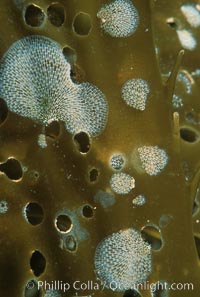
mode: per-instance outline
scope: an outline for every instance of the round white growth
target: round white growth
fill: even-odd
[[[125,161],[123,155],[117,154],[112,156],[110,161],[110,165],[113,169],[118,170],[122,169],[124,165]]]
[[[144,205],[146,202],[146,197],[143,195],[141,194],[139,195],[132,200],[133,206],[134,207],[136,207]]]
[[[195,77],[199,78],[200,74],[200,69],[195,69],[195,70],[191,72],[191,75]]]
[[[139,155],[142,165],[143,169],[147,172],[146,173],[152,176],[158,175],[165,167],[167,165],[168,161],[168,157],[166,152],[162,149],[157,146],[145,146],[138,148]]]
[[[131,79],[124,83],[124,84],[122,87],[121,92],[123,100],[130,106],[138,110],[142,110],[141,111],[145,110],[147,98],[150,91],[150,88],[148,82],[142,79]]]
[[[104,94],[96,87],[88,83],[76,84],[71,80],[70,73],[71,67],[63,55],[61,46],[49,38],[42,36],[28,36],[14,43],[2,58],[0,66],[0,95],[6,102],[10,110],[22,116],[30,118],[48,126],[49,122],[61,120],[66,122],[66,127],[69,132],[73,134],[82,131],[92,135],[96,135],[102,132],[106,125],[107,119],[108,108]]]
[[[40,134],[38,137],[38,145],[42,148],[46,148],[47,147],[46,136],[44,134]]]
[[[189,50],[194,50],[196,48],[197,44],[197,42],[193,35],[190,31],[184,29],[182,30],[178,30],[176,31],[180,42],[183,48]]]
[[[180,95],[181,93],[181,95],[186,94],[184,93],[191,94],[192,92],[192,88],[194,84],[194,80],[191,74],[186,70],[182,69],[183,70],[180,70],[177,76],[176,81],[175,91],[172,100],[172,104],[174,108],[180,108],[184,106],[183,101]]]
[[[185,90],[187,94],[191,94],[192,92],[192,86],[194,85],[194,81],[192,77],[188,71],[186,70],[183,70],[179,71],[179,72],[177,76],[176,82],[179,82],[177,83],[182,84],[185,89]]]
[[[112,37],[127,37],[133,34],[136,30],[139,24],[139,15],[137,10],[133,4],[132,1],[128,0],[115,0],[101,7],[97,14],[97,16],[101,21],[101,28]]]
[[[42,123],[46,124],[54,120],[58,120],[59,114],[59,109],[60,101],[62,101],[66,92],[66,86],[71,85],[70,78],[70,65],[66,61],[58,44],[45,37],[35,36],[28,36],[14,43],[2,58],[0,68],[0,92],[1,96],[7,103],[10,110],[22,116],[34,119]]]
[[[200,26],[200,12],[194,4],[185,4],[181,6],[181,10],[185,17],[188,23],[193,27],[195,27],[195,28]]]
[[[95,256],[95,270],[98,278],[105,284],[107,288],[111,288],[113,283],[117,285],[117,291],[123,291],[128,289],[139,283],[145,281],[151,272],[152,268],[151,249],[150,245],[142,239],[141,234],[137,230],[131,229],[121,231],[112,234],[106,238],[97,246]]]
[[[82,131],[86,132],[90,135],[94,135],[99,134],[99,132],[103,130],[107,121],[107,114],[108,108],[104,94],[95,86],[88,83],[83,83],[79,85],[78,84],[75,90],[75,94],[71,96],[71,100],[66,100],[64,109],[68,111],[65,117],[66,119],[66,126],[67,130],[74,134],[78,133]]]
[[[177,108],[175,109],[183,107],[183,101],[181,97],[175,94],[174,93],[172,100],[172,104],[173,108]]]
[[[113,191],[118,194],[128,194],[135,186],[135,179],[128,174],[124,173],[116,173],[114,174],[113,174],[110,181],[110,185]]]
[[[8,210],[8,203],[6,201],[2,200],[1,202],[0,200],[0,214],[5,214]]]

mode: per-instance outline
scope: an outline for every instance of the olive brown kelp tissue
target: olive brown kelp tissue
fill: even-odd
[[[200,214],[199,207],[200,160],[199,156],[200,114],[199,94],[200,90],[200,1],[128,0],[33,0],[2,0],[0,4],[0,216],[0,296],[15,297],[109,297],[197,297],[200,290]]]

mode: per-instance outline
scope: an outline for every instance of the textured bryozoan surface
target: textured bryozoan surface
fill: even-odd
[[[101,281],[105,282],[107,288],[112,288],[112,284],[118,285],[116,291],[123,291],[132,287],[136,284],[145,281],[151,272],[151,249],[150,245],[143,240],[140,233],[136,230],[132,229],[127,229],[110,235],[101,242],[97,247],[95,255],[95,269],[97,275]]]
[[[8,205],[6,201],[0,201],[0,214],[3,214],[7,212],[8,210]]]
[[[139,195],[133,199],[132,204],[133,202],[133,207],[141,206],[145,204],[146,202],[146,197],[143,195],[141,194]]]
[[[147,97],[150,91],[150,89],[149,85],[145,80],[141,79],[131,79],[124,83],[124,84],[121,91],[123,100],[130,106],[134,108],[142,111],[145,110]]]
[[[186,94],[191,95],[192,93],[194,84],[194,80],[187,70],[181,69],[178,74],[176,80],[176,84],[173,97],[172,100],[172,104],[173,108],[178,109],[182,107],[183,107],[184,103],[182,97]]]
[[[98,11],[97,16],[101,21],[101,26],[105,32],[112,36],[113,37],[127,37],[133,34],[136,30],[139,24],[139,15],[137,10],[130,0],[115,0],[105,5]]]
[[[66,60],[59,45],[51,39],[41,36],[28,36],[14,43],[4,56],[1,62],[0,69],[0,95],[6,102],[10,110],[22,116],[30,118],[46,125],[51,122],[61,120],[66,122],[66,127],[69,132],[74,134],[83,131],[91,135],[100,134],[106,125],[108,108],[104,94],[96,87],[88,83],[76,84],[72,82],[70,75],[71,66]]]
[[[70,98],[70,100],[65,100],[65,104],[64,109],[66,111],[66,115],[63,115],[63,118],[66,122],[66,129],[72,133],[76,133],[81,131],[88,132],[88,134],[93,135],[100,134],[96,131],[103,131],[107,118],[107,110],[108,108],[102,92],[96,87],[88,83],[83,83],[78,85],[75,91],[75,95]]]
[[[110,108],[108,124],[103,133],[85,143],[87,153],[81,153],[72,136],[65,128],[65,122],[58,123],[59,133],[55,134],[52,129],[54,122],[45,128],[29,118],[7,110],[4,102],[0,98],[0,200],[6,202],[9,208],[7,212],[0,215],[0,296],[11,297],[43,297],[51,292],[55,293],[56,288],[47,292],[43,286],[40,291],[24,289],[30,279],[37,285],[37,280],[57,280],[70,283],[71,289],[66,292],[59,290],[59,295],[66,297],[82,296],[86,297],[153,297],[149,289],[140,289],[139,293],[133,292],[114,292],[110,290],[73,290],[73,280],[98,282],[94,268],[94,256],[97,245],[114,232],[133,228],[154,245],[162,234],[163,244],[161,250],[152,251],[152,270],[144,284],[149,284],[164,280],[170,285],[172,282],[180,284],[192,283],[194,288],[155,293],[155,297],[198,297],[200,289],[199,277],[200,273],[199,258],[200,252],[199,163],[200,103],[199,97],[200,77],[200,34],[199,27],[191,27],[180,8],[189,1],[143,0],[131,0],[132,4],[136,7],[140,17],[139,25],[135,33],[125,38],[114,38],[103,30],[97,14],[103,5],[109,4],[112,0],[86,0],[82,1],[48,0],[0,0],[0,54],[1,58],[15,41],[25,36],[35,34],[47,36],[58,42],[60,48],[65,48],[66,61],[71,63],[71,75],[73,79],[72,94],[76,93],[78,84],[73,82],[89,82],[98,87],[106,96]],[[121,86],[130,78],[143,78],[149,83],[150,88],[145,111],[141,112],[126,105],[121,96]],[[160,174],[153,176],[146,174],[139,159],[138,147],[157,145],[168,153],[169,163]],[[125,195],[115,194],[110,185],[110,178],[116,172],[110,164],[111,157],[116,153],[123,154],[125,162],[123,171],[136,179],[136,187]],[[185,70],[195,79],[191,94],[187,93],[183,84],[178,82],[178,89],[176,93],[182,100],[184,106],[175,112],[171,104],[178,67]],[[25,21],[24,14],[29,3],[38,6],[45,15],[45,21],[42,26],[32,27]],[[42,221],[36,226],[25,220],[22,210],[29,202],[36,202],[43,210]],[[61,234],[56,227],[56,216],[65,209],[72,220],[72,234]],[[177,60],[177,54],[182,47],[177,34],[177,29],[182,30],[182,42],[185,47],[184,32],[189,32],[196,44],[195,50],[186,50],[183,61]],[[36,250],[40,251],[46,260],[46,268],[38,279],[30,264],[31,255]],[[90,17],[89,34],[81,37],[74,29],[74,21],[82,11]],[[23,170],[23,176],[18,180],[13,180],[9,173],[15,173],[15,169],[6,161],[12,157],[16,158]],[[67,17],[59,28],[52,23],[48,13],[54,7],[52,17],[57,18],[61,14]],[[90,172],[94,167],[98,170],[98,178],[94,183],[90,181]],[[137,198],[141,194],[146,197],[145,205],[139,206]],[[88,25],[85,17],[79,24],[81,29]],[[155,226],[159,228],[159,234],[146,227]],[[83,211],[85,206],[90,206],[89,215]],[[189,2],[196,7],[198,0]],[[38,218],[38,214],[32,213],[33,219]],[[44,150],[40,145],[44,146],[46,141],[47,146]],[[40,261],[36,259],[35,264],[40,265]],[[38,15],[30,14],[33,19]],[[135,198],[137,205],[132,204]]]
[[[168,157],[165,151],[157,146],[144,146],[138,149],[139,155],[142,165],[143,169],[147,172],[146,173],[152,176],[159,174],[165,167],[166,166],[168,161]]]
[[[191,51],[195,49],[197,45],[197,42],[192,32],[188,31],[190,30],[180,29],[182,30],[177,30],[177,34],[182,47],[187,50],[191,50]]]
[[[128,194],[135,186],[135,179],[128,174],[124,173],[116,173],[112,175],[110,182],[111,187],[114,192],[120,194]]]
[[[122,156],[124,155],[116,154],[114,155],[113,155],[110,161],[110,164],[113,169],[118,170],[122,169],[124,165],[125,161],[124,157]]]
[[[194,4],[185,4],[181,6],[181,10],[185,17],[188,23],[193,27],[195,27],[195,28],[200,26],[200,12]]]

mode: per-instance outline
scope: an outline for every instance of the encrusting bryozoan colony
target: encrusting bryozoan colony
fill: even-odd
[[[183,70],[180,70],[177,76],[176,80],[175,93],[177,88],[180,83],[184,88],[186,93],[189,94],[193,93],[192,92],[192,87],[194,83],[194,81],[192,77],[188,71],[181,69]]]
[[[7,202],[2,200],[1,202],[0,200],[0,214],[3,214],[7,212],[8,210],[8,203]]]
[[[47,135],[41,134],[38,136],[38,145],[42,148],[46,148],[47,147],[46,136]]]
[[[108,34],[113,37],[127,37],[131,35],[135,32],[138,27],[139,23],[139,15],[137,10],[133,4],[132,1],[128,0],[115,0],[101,7],[97,14],[97,16],[101,21],[101,28]]]
[[[194,4],[185,4],[181,6],[181,10],[185,17],[187,21],[191,26],[195,28],[200,26],[200,12]]]
[[[77,93],[74,99],[72,96],[72,100],[65,100],[65,104],[64,110],[67,110],[65,118],[66,123],[66,127],[68,131],[72,131],[74,133],[82,131],[86,132],[90,135],[95,135],[100,133],[104,128],[106,122],[107,114],[107,110],[108,108],[103,94],[97,87],[92,85],[88,83],[83,83],[77,86]]]
[[[110,180],[110,185],[113,191],[118,194],[128,194],[134,187],[135,189],[135,179],[128,174],[124,173],[117,173],[113,174]]]
[[[144,111],[146,106],[146,102],[150,89],[148,82],[142,79],[131,79],[127,81],[126,81],[122,87],[121,92],[123,100],[127,103],[126,104],[138,110]]]
[[[195,49],[197,45],[197,42],[193,34],[193,33],[188,30],[184,29],[178,30],[176,30],[179,40],[181,44],[181,45],[184,49],[191,50],[191,51]]]
[[[195,37],[195,36],[191,30],[192,28],[196,28],[200,26],[200,13],[198,3],[196,6],[193,4],[183,4],[180,9],[189,25],[190,25],[191,29],[183,28],[185,27],[177,28],[176,31],[177,35],[183,49],[190,50],[190,51],[195,50],[195,49],[197,46],[197,41]]]
[[[136,207],[144,205],[146,202],[146,197],[143,195],[141,194],[139,195],[132,200],[133,206],[134,207]]]
[[[193,84],[194,86],[194,81],[190,73],[187,71],[183,69],[181,69],[178,74],[176,80],[176,84],[172,100],[172,106],[177,109],[183,107],[184,103],[182,97],[183,94],[192,94]],[[180,92],[180,90],[184,90]]]
[[[172,105],[174,109],[175,109],[183,107],[184,103],[183,105],[183,101],[181,97],[175,94],[174,93],[172,100]]]
[[[113,284],[116,291],[123,291],[129,289],[135,285],[144,281],[145,281],[151,272],[152,268],[151,251],[151,247],[148,243],[143,240],[140,233],[136,230],[131,228],[131,229],[124,230],[114,233],[110,235],[100,242],[96,249],[94,262],[95,264],[95,269],[97,277],[104,283],[107,288],[112,289]]]
[[[71,66],[66,60],[59,45],[49,38],[42,36],[28,36],[14,43],[2,58],[0,66],[0,95],[6,102],[10,110],[22,116],[30,118],[44,125],[46,125],[53,121],[61,120],[65,122],[66,128],[70,133],[74,134],[82,131],[87,133],[92,136],[100,134],[105,127],[107,121],[108,107],[104,94],[95,86],[87,82],[86,83],[76,84],[71,80],[70,74]]]
[[[145,172],[151,176],[154,176],[159,174],[164,169],[168,162],[168,156],[166,152],[162,149],[157,146],[145,146],[138,148],[139,157],[142,165],[142,167],[145,171]]]
[[[122,156],[124,155],[119,154],[115,154],[111,157],[110,164],[110,165],[113,169],[118,170],[122,169],[124,165],[125,161],[124,157]]]

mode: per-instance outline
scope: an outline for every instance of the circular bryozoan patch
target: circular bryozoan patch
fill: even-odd
[[[108,107],[104,94],[95,86],[87,82],[79,84],[75,84],[71,79],[70,75],[71,67],[63,55],[62,49],[58,43],[44,36],[28,36],[15,42],[8,50],[3,57],[0,63],[0,97],[5,100],[10,110],[18,115],[32,119],[44,125],[47,125],[52,122],[61,120],[66,123],[66,128],[70,133],[74,134],[81,131],[87,133],[92,136],[100,134],[105,127],[107,121]]]
[[[101,28],[108,34],[113,37],[127,37],[131,35],[135,32],[138,27],[139,23],[139,15],[137,10],[133,4],[132,1],[128,0],[115,0],[101,7],[97,14],[97,16],[101,21]]]
[[[104,283],[107,288],[111,289],[115,288],[117,292],[118,291],[124,291],[134,286],[134,285],[145,281],[151,272],[152,268],[151,252],[151,248],[149,244],[142,239],[140,232],[134,229],[127,229],[110,235],[100,242],[96,249],[95,257],[94,261],[95,265],[95,271],[98,278]]]
[[[139,78],[140,79],[131,79],[125,82],[121,90],[122,97],[126,104],[138,110],[144,111],[146,107],[146,103],[148,95],[150,91],[150,88],[148,82],[144,80]]]

